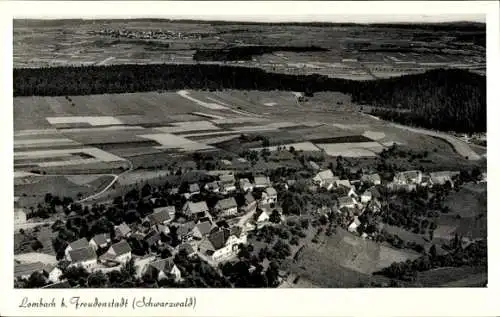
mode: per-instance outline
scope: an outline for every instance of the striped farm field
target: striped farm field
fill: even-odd
[[[362,142],[358,143],[343,143],[321,144],[315,144],[320,148],[324,150],[328,155],[332,156],[355,157],[371,157],[375,156],[385,148],[382,145],[376,142]]]
[[[116,118],[111,116],[70,116],[66,117],[47,117],[48,122],[53,125],[60,124],[86,123],[92,126],[118,125],[122,125],[122,122]]]

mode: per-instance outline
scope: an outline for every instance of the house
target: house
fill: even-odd
[[[132,232],[129,226],[125,223],[121,223],[120,225],[114,227],[115,235],[115,236],[117,239],[126,238],[130,236]]]
[[[171,216],[171,211],[172,213],[171,207],[162,207],[160,208],[155,208],[153,213],[147,216],[146,216],[144,220],[150,223],[153,228],[159,232],[162,232],[168,235],[169,231],[167,224],[173,220]],[[175,212],[175,206],[174,209],[174,214]]]
[[[226,159],[222,159],[221,161],[222,165],[227,166],[231,166],[232,164],[232,162]]]
[[[34,262],[32,263],[21,263],[23,264],[15,263],[14,266],[14,277],[17,278],[27,279],[35,272],[42,272],[44,268],[44,264],[41,262]]]
[[[198,184],[196,183],[192,183],[194,184],[189,184],[188,188],[188,192],[184,194],[185,198],[188,199],[192,196],[198,194],[200,194],[200,188]]]
[[[205,184],[204,188],[205,190],[210,192],[217,193],[220,191],[220,186],[218,181],[213,181]]]
[[[149,247],[149,248],[153,247],[157,247],[163,244],[161,240],[161,236],[160,233],[154,230],[152,230],[144,236],[143,240]]]
[[[200,240],[209,234],[213,226],[212,222],[208,221],[204,221],[197,224],[196,224],[192,231],[192,234],[193,238]]]
[[[222,213],[225,216],[231,216],[237,214],[238,209],[236,201],[234,197],[229,197],[231,198],[226,198],[218,201],[215,207],[214,208],[218,213]]]
[[[372,192],[368,190],[364,192],[360,197],[361,203],[368,203],[372,198]]]
[[[243,178],[239,180],[239,187],[243,192],[247,192],[252,191],[254,186],[253,185],[248,178]]]
[[[408,192],[415,191],[417,187],[417,185],[415,184],[402,184],[396,183],[392,182],[394,183],[388,183],[386,187],[390,190],[395,191],[404,191]]]
[[[257,204],[256,200],[255,199],[251,193],[249,191],[244,197],[244,204],[241,208],[243,212],[247,213],[255,211]]]
[[[441,171],[439,172],[433,172],[429,174],[430,179],[430,183],[433,185],[437,184],[439,185],[443,185],[447,183],[445,182],[449,182],[453,187],[453,182],[452,178],[455,176],[460,174],[459,172],[445,171]]]
[[[263,193],[262,194],[262,198],[261,200],[263,204],[275,204],[277,201],[277,191],[272,187],[267,187]]]
[[[60,278],[63,274],[62,270],[57,267],[58,266],[50,265],[44,265],[43,272],[47,279],[49,281],[52,283],[58,283],[60,280]]]
[[[381,183],[381,179],[380,175],[375,173],[376,174],[367,174],[362,176],[361,178],[361,182],[364,183],[372,185],[380,185]]]
[[[226,194],[231,192],[236,191],[235,179],[234,175],[230,174],[226,174],[219,176],[219,177],[221,189],[219,190],[223,193],[227,193]]]
[[[350,208],[354,208],[356,206],[356,202],[354,198],[348,196],[338,197],[338,208],[340,209],[344,207]]]
[[[67,246],[65,250],[65,255],[67,259],[71,261],[69,258],[69,253],[70,251],[79,249],[89,247],[89,243],[87,239],[86,238],[82,238],[75,241],[74,241]]]
[[[422,181],[422,172],[417,170],[413,170],[411,171],[407,171],[396,173],[393,180],[393,183],[400,185],[404,185],[413,184],[417,185],[421,183]]]
[[[106,233],[104,233],[96,235],[90,240],[89,245],[95,250],[96,250],[100,248],[102,249],[107,247],[111,241],[110,235]]]
[[[158,280],[164,279],[170,276],[174,276],[172,277],[177,281],[181,280],[181,272],[175,264],[172,258],[163,259],[159,260],[149,263],[146,269],[146,274],[151,274]]]
[[[192,221],[190,221],[185,223],[178,226],[177,229],[176,233],[179,240],[183,242],[190,241],[193,237],[193,230],[196,224]]]
[[[207,205],[205,201],[197,202],[195,202],[187,201],[183,207],[182,211],[185,215],[190,216],[204,216],[209,210]]]
[[[225,228],[219,228],[218,230],[214,230],[211,234],[200,242],[199,247],[200,253],[207,255],[211,261],[218,262],[226,260],[236,255],[239,249],[239,244],[247,244],[247,238],[240,227],[235,226],[229,229]]]
[[[354,217],[354,219],[348,227],[348,231],[351,232],[356,232],[357,229],[361,223],[358,218],[359,217]]]
[[[267,209],[264,209],[258,208],[255,215],[255,220],[257,224],[263,223],[269,221],[270,213]]]
[[[340,178],[334,176],[332,171],[329,169],[318,172],[312,179],[315,184],[320,187],[325,188],[329,190],[334,187],[333,186],[334,182]]]
[[[27,219],[27,216],[25,211],[21,208],[16,208],[14,212],[14,225],[26,223]]]
[[[107,252],[102,255],[99,259],[99,260],[104,261],[110,260],[122,263],[123,264],[130,260],[132,256],[131,251],[132,253],[132,250],[130,246],[126,240],[122,240],[114,244],[109,248]]]
[[[89,246],[83,248],[71,250],[69,251],[68,258],[71,262],[70,266],[81,266],[86,269],[89,270],[93,268],[97,265],[97,256],[94,249]]]
[[[270,186],[271,184],[269,177],[265,176],[256,176],[254,179],[254,188],[265,188]]]

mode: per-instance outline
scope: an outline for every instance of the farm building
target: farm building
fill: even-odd
[[[271,183],[269,177],[265,176],[256,176],[254,179],[254,187],[257,188],[265,188],[271,185]]]
[[[237,205],[236,201],[234,197],[230,197],[230,198],[223,199],[218,201],[215,207],[216,211],[221,213],[225,216],[231,216],[237,214]]]
[[[319,186],[328,190],[332,189],[333,188],[334,182],[339,180],[339,178],[334,176],[332,171],[329,169],[318,172],[315,176],[314,175],[313,181],[315,184]]]
[[[240,190],[244,191],[245,192],[252,191],[253,189],[253,185],[248,178],[243,178],[239,180],[239,186]]]
[[[193,237],[193,232],[195,225],[194,221],[190,221],[185,223],[178,226],[176,231],[178,239],[183,242],[190,241]]]
[[[171,276],[178,282],[181,278],[181,272],[175,264],[172,258],[166,258],[168,259],[163,259],[149,263],[146,269],[145,274],[149,274],[158,280],[167,278]]]
[[[244,198],[244,205],[242,206],[242,210],[246,213],[255,211],[257,203],[255,199],[252,194],[250,192],[246,194]]]
[[[255,216],[255,220],[257,224],[262,223],[269,221],[270,214],[267,209],[259,209],[261,208],[257,209]]]
[[[209,210],[207,205],[205,201],[197,202],[195,202],[187,201],[183,207],[182,211],[185,215],[192,216],[203,216],[208,213]]]
[[[267,187],[263,193],[262,194],[262,198],[261,200],[263,204],[275,204],[277,201],[277,192],[275,188],[271,187]]]
[[[229,229],[221,228],[213,232],[206,238],[199,243],[199,251],[209,257],[212,261],[217,262],[223,261],[236,255],[239,249],[239,244],[246,244],[247,242],[246,236],[239,227],[233,227]]]
[[[199,222],[193,229],[193,238],[200,240],[202,239],[209,234],[213,227],[214,227],[211,221],[207,220],[205,221]]]
[[[172,219],[171,214],[171,208],[167,207],[164,207],[160,208],[156,208],[153,213],[145,217],[145,221],[147,221],[153,226],[161,225],[165,225],[169,223]],[[175,206],[173,209],[174,211],[174,216],[175,214]]]
[[[205,190],[210,192],[217,193],[220,191],[220,186],[219,182],[215,181],[212,181],[205,184],[204,188]]]
[[[431,184],[443,185],[448,182],[453,186],[453,177],[460,174],[460,172],[448,171],[441,171],[439,172],[433,172],[429,174]]]
[[[379,174],[366,174],[361,177],[361,182],[372,185],[377,185],[381,184],[381,178]]]
[[[72,250],[68,251],[68,258],[71,262],[70,266],[81,266],[89,271],[97,265],[97,256],[93,248],[89,246],[86,247]]]
[[[99,249],[100,248],[106,248],[111,241],[110,235],[105,233],[96,235],[90,240],[89,245],[95,250]]]
[[[219,177],[221,188],[221,192],[226,193],[236,191],[235,179],[234,175],[230,174],[226,174],[228,175],[222,175]]]
[[[45,276],[46,276],[48,281],[52,283],[56,283],[60,281],[60,279],[63,274],[62,270],[57,267],[58,266],[52,265],[44,265],[43,272]]]
[[[396,173],[393,180],[393,183],[401,185],[408,184],[420,184],[422,181],[422,176],[423,176],[421,171],[413,170],[412,171],[408,171]]]
[[[114,227],[115,235],[116,238],[126,238],[130,236],[132,232],[131,231],[130,227],[125,223],[123,223],[119,225]]]
[[[69,257],[69,252],[71,251],[89,247],[89,242],[86,238],[82,238],[72,242],[66,247],[65,251],[65,255],[67,259],[71,261],[71,260]]]
[[[132,250],[130,246],[127,242],[126,240],[122,240],[119,242],[114,244],[109,248],[107,252],[102,255],[99,259],[99,260],[103,261],[107,261],[109,260],[124,263],[131,259],[132,255],[131,252]]]
[[[15,263],[14,268],[14,274],[15,278],[17,278],[28,279],[34,272],[38,272],[42,273],[44,266],[45,265],[41,262],[36,262],[32,263],[25,263],[21,264]]]
[[[194,184],[189,184],[188,191],[188,192],[183,195],[188,199],[192,196],[195,195],[200,194],[200,188],[198,184],[196,183],[192,183]]]
[[[354,208],[356,206],[356,202],[354,198],[347,196],[343,196],[345,197],[339,197],[338,200],[338,208],[340,209],[344,207],[350,208]]]
[[[361,203],[368,203],[372,198],[372,192],[367,190],[367,191],[364,192],[360,197]]]

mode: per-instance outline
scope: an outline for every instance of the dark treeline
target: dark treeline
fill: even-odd
[[[405,123],[440,130],[449,130],[465,132],[486,132],[486,82],[485,77],[464,70],[452,69],[435,69],[422,74],[408,75],[395,78],[366,81],[357,81],[334,78],[320,75],[297,75],[268,72],[258,68],[200,64],[179,65],[169,64],[129,65],[91,66],[66,66],[62,67],[13,69],[13,88],[14,96],[60,96],[114,93],[126,93],[165,90],[190,89],[207,89],[211,90],[224,89],[269,90],[302,91],[307,95],[321,91],[336,91],[350,94],[354,102],[387,109],[409,109],[411,113]],[[385,115],[388,119],[401,121],[402,119]]]
[[[258,55],[269,54],[277,51],[298,52],[308,52],[329,51],[326,49],[315,46],[268,46],[257,45],[253,46],[237,46],[218,49],[199,49],[194,53],[193,59],[199,61],[224,61],[247,60],[251,60],[253,56]]]

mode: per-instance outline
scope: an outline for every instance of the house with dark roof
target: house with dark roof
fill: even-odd
[[[44,265],[42,262],[34,262],[32,263],[14,263],[14,277],[17,278],[27,279],[35,272],[43,273]]]
[[[210,233],[210,232],[213,227],[213,225],[211,221],[202,221],[204,222],[200,222],[193,228],[192,232],[193,238],[200,240]]]
[[[167,234],[170,232],[168,227],[167,224],[173,220],[171,217],[171,210],[168,209],[168,207],[163,207],[161,208],[156,208],[154,212],[151,214],[145,217],[144,221],[145,221],[149,222],[152,228],[161,233]]]
[[[277,201],[277,192],[275,188],[273,187],[267,187],[262,194],[261,202],[264,204],[275,204]]]
[[[89,247],[89,241],[85,238],[81,238],[68,244],[68,245],[65,250],[65,255],[68,260],[70,260],[69,257],[69,253],[70,251],[79,249]]]
[[[168,259],[163,259],[152,262],[148,264],[145,273],[154,276],[158,280],[164,279],[171,276],[177,281],[181,280],[181,272],[175,264],[172,258],[166,258]]]
[[[238,210],[238,207],[236,201],[234,197],[230,197],[218,201],[214,208],[217,213],[221,213],[224,216],[231,216],[237,214]]]
[[[209,210],[207,205],[205,201],[195,202],[189,201],[187,202],[186,202],[182,209],[182,211],[185,215],[190,216],[194,216],[201,217],[207,214]]]
[[[144,236],[143,240],[150,248],[156,246],[156,247],[162,245],[161,237],[160,233],[154,230],[152,230]]]
[[[229,229],[225,228],[219,228],[218,230],[214,230],[205,238],[199,243],[199,251],[211,260],[215,262],[219,262],[227,260],[236,255],[239,249],[239,244],[247,244],[247,236],[243,232],[240,227],[233,227]]]
[[[244,213],[254,212],[256,209],[257,203],[252,193],[248,192],[244,197],[244,203],[242,207],[241,208]]]
[[[103,234],[98,234],[96,235],[90,240],[89,245],[95,250],[99,249],[99,248],[103,249],[107,247],[111,242],[111,240],[110,235],[106,233],[101,233]]]
[[[132,255],[131,252],[132,250],[130,246],[126,240],[122,240],[112,245],[111,246],[99,259],[101,261],[110,261],[108,260],[124,263],[131,259]]]
[[[115,233],[115,237],[119,239],[121,238],[125,238],[129,237],[132,233],[132,232],[129,226],[125,223],[121,223],[120,225],[114,227]]]
[[[195,224],[193,221],[189,221],[178,226],[177,229],[176,233],[179,240],[183,242],[190,241],[193,237],[193,230],[195,226]]]
[[[69,259],[71,262],[70,266],[81,266],[88,270],[91,269],[97,265],[97,256],[94,249],[89,246],[82,248],[78,249],[69,251]]]

